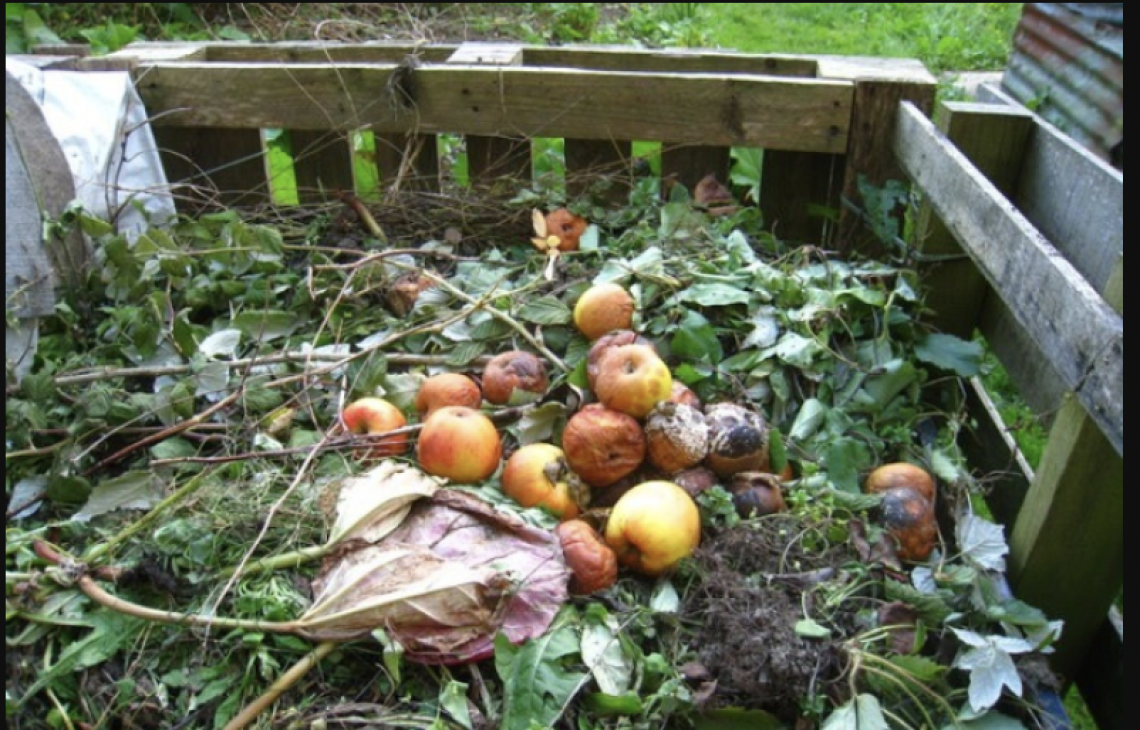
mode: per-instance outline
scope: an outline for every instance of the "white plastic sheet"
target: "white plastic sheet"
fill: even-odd
[[[126,72],[82,72],[40,69],[9,56],[5,67],[28,91],[41,107],[47,124],[59,142],[74,177],[78,201],[93,215],[115,223],[120,231],[130,234],[140,232],[150,225],[161,225],[174,215],[175,208],[144,106]]]

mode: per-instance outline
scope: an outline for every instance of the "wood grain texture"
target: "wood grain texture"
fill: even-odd
[[[893,147],[907,173],[927,194],[933,207],[1013,313],[1018,323],[1034,340],[1120,454],[1123,440],[1123,323],[1121,318],[1057,251],[948,140],[943,137],[917,107],[906,102],[898,108],[898,130]]]
[[[979,379],[975,378],[966,383],[967,410],[974,425],[961,433],[958,442],[974,474],[986,488],[986,503],[997,522],[1004,525],[1013,525],[1034,478],[1034,470],[1026,461],[1010,431],[1004,423],[996,405],[992,400]]]
[[[1065,256],[1095,289],[1102,289],[1123,249],[1123,172],[1114,168],[1038,115],[1031,115],[1035,122],[1034,132],[1030,138],[1018,185],[1012,196],[1023,213]],[[1013,109],[1024,109],[1015,99],[992,87],[983,87],[983,97],[1002,103]]]
[[[688,49],[634,50],[627,47],[586,47],[576,46],[572,48],[523,46],[523,64],[527,66],[573,68],[588,70],[665,73],[692,72],[756,74],[809,78],[818,76],[818,62],[813,58],[804,56],[771,54],[745,54],[729,52],[714,52]]]
[[[398,189],[403,191],[436,192],[440,189],[440,165],[437,135],[415,134],[375,135],[376,162],[382,187],[386,190]]]
[[[1067,398],[1055,421],[1035,479],[1010,534],[1009,576],[1017,597],[1043,610],[1048,616],[1065,620],[1064,632],[1050,664],[1070,679],[1077,672],[1121,585],[1123,570],[1123,461],[1093,420],[1088,417],[1082,404],[1072,397]]]
[[[639,74],[615,72],[444,65],[423,67],[411,72],[413,99],[409,107],[399,104],[390,85],[395,65],[352,65],[161,63],[139,66],[136,72],[138,91],[159,125],[345,130],[366,127],[376,132],[452,132],[490,136],[533,136],[612,140],[647,139],[718,145],[737,145],[834,153],[846,149],[852,104],[852,88],[850,82],[715,74]]]
[[[174,186],[174,193],[179,209],[192,210],[204,205],[211,206],[250,205],[269,201],[269,191],[260,129],[183,128],[174,126],[158,126],[153,130],[168,179]]]
[[[933,313],[931,321],[939,330],[965,338],[971,337],[978,323],[983,303],[990,299],[989,287],[984,278],[928,204],[924,204],[918,215],[919,245],[921,272],[928,292],[925,302]],[[1032,116],[1027,113],[992,105],[952,102],[940,105],[935,114],[935,122],[939,130],[1006,196],[1010,196],[1017,185],[1027,142],[1033,126]]]
[[[323,203],[335,200],[337,191],[351,192],[355,189],[354,181],[351,144],[343,135],[329,132],[322,133],[305,130],[291,130],[291,140],[298,199],[301,204]]]
[[[632,186],[632,144],[628,141],[586,140],[569,138],[565,140],[566,191],[569,199],[597,189],[606,202],[620,206],[628,204],[630,190]],[[603,185],[597,184],[604,180]]]
[[[807,152],[795,152],[771,150],[764,152],[760,196],[760,206],[764,216],[765,226],[780,239],[792,242],[831,247],[836,233],[835,219],[820,214],[816,207],[829,209],[837,213],[840,208],[840,194],[845,172],[844,156]]]
[[[731,167],[730,148],[718,146],[681,144],[666,140],[662,142],[661,159],[661,175],[663,179],[674,179],[691,191],[695,189],[696,184],[708,174],[714,174],[721,183],[727,185],[729,181],[728,175]]]

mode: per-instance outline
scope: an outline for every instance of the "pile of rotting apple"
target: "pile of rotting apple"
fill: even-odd
[[[86,562],[39,543],[40,558],[64,564],[80,590],[104,605],[158,621],[291,633],[318,643],[310,665],[343,642],[381,639],[406,662],[446,668],[467,694],[389,698],[402,713],[435,707],[437,727],[568,728],[708,727],[805,728],[939,727],[978,721],[1032,728],[1038,711],[1020,677],[1056,636],[1056,626],[1003,592],[1002,531],[973,514],[976,486],[955,444],[966,422],[960,378],[978,372],[979,346],[925,329],[920,320],[922,287],[913,272],[893,263],[842,258],[816,247],[789,247],[758,228],[755,208],[715,207],[678,189],[665,204],[653,197],[638,214],[593,208],[533,210],[531,239],[469,245],[457,229],[421,247],[347,251],[353,263],[326,266],[362,299],[385,303],[369,334],[339,346],[337,368],[369,359],[348,382],[326,366],[307,374],[309,409],[323,435],[306,453],[340,458],[345,473],[322,480],[328,541],[293,561],[280,555],[242,569],[293,568],[319,556],[307,609],[297,620],[252,623],[153,611],[112,596]],[[287,690],[277,685],[228,722],[228,729],[246,726]],[[283,434],[281,407],[257,418],[255,429]],[[357,204],[365,234],[384,241],[381,224]]]

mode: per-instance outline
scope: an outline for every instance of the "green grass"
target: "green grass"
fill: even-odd
[[[718,46],[746,52],[828,54],[918,58],[933,72],[1001,70],[1006,63],[1022,3],[772,3],[760,4],[708,3],[703,5],[710,39]]]

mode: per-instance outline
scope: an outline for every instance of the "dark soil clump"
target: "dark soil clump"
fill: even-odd
[[[731,706],[766,710],[790,722],[801,714],[802,703],[814,695],[829,694],[833,683],[844,672],[845,658],[840,641],[856,627],[855,609],[845,602],[828,614],[826,625],[831,631],[831,638],[807,638],[797,633],[796,625],[807,616],[824,623],[812,610],[820,592],[841,586],[849,580],[840,567],[858,559],[846,544],[829,545],[817,550],[806,550],[801,539],[804,527],[799,517],[783,514],[750,521],[709,536],[694,556],[702,575],[701,582],[687,593],[683,618],[696,627],[694,641],[700,661],[716,683],[716,690],[709,701],[711,707]]]

